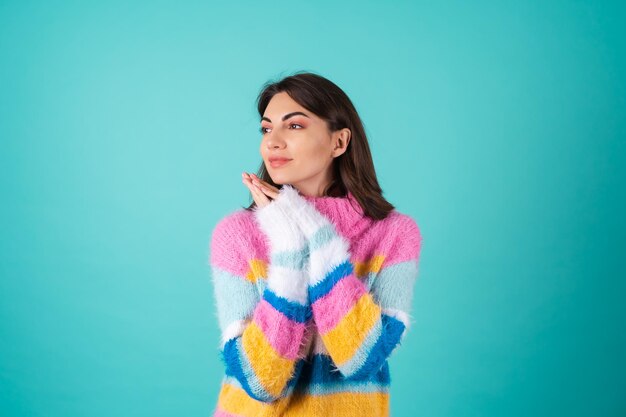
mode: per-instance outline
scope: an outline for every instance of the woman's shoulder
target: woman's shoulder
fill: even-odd
[[[241,208],[228,213],[217,222],[211,234],[210,250],[212,259],[221,258],[228,254],[232,255],[236,252],[247,258],[261,256],[266,250],[266,245],[261,235],[260,235],[258,226],[254,219],[252,211]]]
[[[401,212],[394,208],[385,218],[374,222],[375,223],[379,223],[381,227],[393,235],[410,235],[414,237],[417,235],[421,235],[420,229],[414,217],[405,213]]]
[[[253,212],[243,208],[239,208],[223,216],[216,224],[213,231],[214,236],[216,233],[228,235],[239,234],[247,232],[254,232],[256,228],[256,224],[253,218]]]
[[[422,234],[415,218],[394,208],[385,218],[374,222],[376,226],[372,227],[373,231],[378,230],[381,242],[389,251],[398,253],[404,258],[418,258],[422,244]]]

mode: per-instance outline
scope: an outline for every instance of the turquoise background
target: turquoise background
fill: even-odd
[[[209,237],[218,219],[251,201],[239,174],[258,169],[260,136],[254,102],[262,84],[300,70],[312,70],[336,82],[351,98],[364,120],[384,196],[419,223],[424,238],[414,302],[415,325],[391,360],[391,416],[626,416],[625,190],[626,138],[626,9],[622,2],[563,1],[497,2],[315,2],[60,2],[0,1],[0,378],[0,416],[208,416],[215,406],[223,368],[218,356],[219,337],[208,264]]]

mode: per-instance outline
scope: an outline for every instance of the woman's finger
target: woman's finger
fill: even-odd
[[[266,195],[272,199],[276,199],[278,196],[279,192],[274,190],[270,189],[263,185],[260,185],[259,187],[262,192]]]
[[[266,205],[270,203],[270,199],[259,189],[257,189],[255,190],[257,197],[257,205],[261,207]]]
[[[261,207],[269,203],[270,201],[263,191],[259,187],[255,185],[248,179],[244,178],[243,181],[250,191],[257,206]]]
[[[250,174],[251,179],[252,178],[254,184],[255,181],[259,183],[262,186],[271,191],[277,192],[279,191],[278,189],[267,182],[258,177],[254,174]]]
[[[257,201],[257,187],[254,186],[249,178],[246,178],[245,175],[242,179],[243,184],[247,187],[253,198],[254,198],[255,202]]]
[[[253,185],[257,185],[261,190],[263,192],[268,196],[273,199],[277,198],[279,193],[279,189],[273,186],[272,186],[265,181],[259,179],[255,175],[253,180],[252,181]]]
[[[244,172],[243,177],[247,179],[251,182],[253,186],[257,186],[263,193],[272,199],[277,198],[279,193],[279,189],[260,179],[254,174],[248,174]]]

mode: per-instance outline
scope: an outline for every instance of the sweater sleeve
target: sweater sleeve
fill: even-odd
[[[408,325],[409,306],[417,271],[417,262],[421,238],[416,224],[410,217],[402,215],[401,222],[391,223],[399,229],[393,232],[392,242],[387,245],[396,265],[386,267],[380,271],[384,279],[370,293],[364,283],[357,277],[350,261],[349,242],[337,232],[336,227],[311,205],[298,213],[298,222],[307,237],[310,254],[309,279],[309,297],[315,322],[323,342],[339,372],[346,378],[357,379],[365,378],[379,371],[382,366],[400,341]]]
[[[228,217],[217,225],[213,233],[211,247],[211,259],[218,313],[222,334],[221,355],[226,367],[226,374],[235,378],[250,397],[263,402],[272,402],[291,393],[299,376],[310,339],[309,323],[312,316],[307,294],[307,275],[308,257],[305,240],[293,221],[286,214],[285,207],[289,205],[288,196],[283,193],[268,205],[254,210],[254,218],[269,241],[269,265],[266,273],[255,250],[259,243],[252,240],[254,225],[245,214]],[[260,297],[254,281],[255,276],[267,275],[267,282]]]

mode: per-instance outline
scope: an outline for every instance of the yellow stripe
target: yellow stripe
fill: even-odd
[[[340,366],[353,357],[369,333],[381,316],[381,309],[374,301],[370,293],[364,293],[361,297],[335,327],[321,336],[336,365]]]
[[[260,382],[267,392],[274,396],[280,395],[286,383],[290,378],[295,368],[295,360],[286,359],[279,355],[267,340],[263,332],[253,320],[247,327],[243,334],[242,343],[246,355],[252,367]]]
[[[364,262],[354,262],[354,268],[356,276],[360,278],[372,272],[379,272],[383,263],[385,259],[385,255],[377,255]]]
[[[353,392],[339,393],[315,396],[296,393],[289,397],[280,399],[271,403],[265,403],[257,401],[248,396],[241,388],[224,383],[218,397],[218,406],[222,411],[244,417],[272,417],[280,415],[286,417],[318,417],[322,416],[343,417],[361,417],[366,416],[389,417],[389,394],[382,392],[360,393]]]
[[[251,416],[260,417],[280,415],[278,411],[284,409],[288,403],[287,398],[283,398],[271,403],[266,403],[258,401],[252,398],[241,388],[225,383],[222,386],[218,399],[218,408],[226,412],[244,417]]]
[[[389,394],[380,392],[362,393],[351,392],[349,393],[337,393],[320,396],[301,396],[291,402],[289,408],[281,415],[287,417],[317,417],[321,416],[344,417],[361,417],[366,416],[389,417]]]
[[[260,259],[252,259],[248,261],[249,269],[245,276],[247,280],[251,281],[252,283],[256,283],[257,279],[261,278],[261,277],[265,278],[267,275],[267,263]]]

